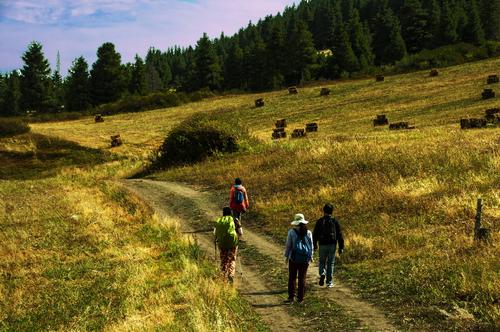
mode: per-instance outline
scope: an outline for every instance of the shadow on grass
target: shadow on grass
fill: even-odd
[[[31,134],[19,138],[30,146],[30,151],[10,151],[0,148],[0,180],[29,180],[54,177],[62,168],[69,167],[90,167],[110,161],[116,158],[109,152],[81,146],[77,143],[57,138],[36,134]]]

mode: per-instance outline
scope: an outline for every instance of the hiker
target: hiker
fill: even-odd
[[[235,178],[235,184],[231,187],[230,194],[230,209],[231,207],[233,217],[241,221],[241,217],[242,213],[245,213],[249,206],[249,202],[247,192],[245,188],[242,184],[241,178]]]
[[[320,276],[319,285],[323,286],[325,282],[325,276],[326,278],[326,285],[330,288],[334,287],[333,275],[337,242],[339,249],[339,256],[344,251],[344,241],[339,221],[332,216],[333,212],[333,205],[329,203],[326,203],[323,208],[324,216],[317,221],[313,230],[314,248],[316,251],[318,247],[319,242],[319,274]]]
[[[236,260],[239,238],[242,233],[242,230],[239,221],[231,216],[231,209],[228,207],[223,207],[223,216],[217,219],[214,230],[216,247],[218,245],[220,250],[221,270],[223,278],[226,281],[233,282],[236,268]]]
[[[285,302],[293,303],[295,296],[295,288],[297,276],[298,275],[297,299],[298,303],[302,303],[304,299],[305,287],[305,282],[307,271],[309,264],[312,260],[313,254],[313,235],[307,228],[308,221],[304,219],[304,215],[299,213],[294,216],[294,220],[291,223],[294,227],[289,230],[286,242],[285,257],[285,261],[288,265],[289,269],[288,294],[288,298]]]

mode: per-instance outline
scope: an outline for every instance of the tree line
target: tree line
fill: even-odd
[[[219,91],[232,89],[258,91],[278,88],[320,78],[332,79],[353,73],[363,73],[374,67],[393,64],[409,54],[415,54],[423,50],[463,42],[481,46],[488,40],[500,40],[500,0],[309,0],[287,8],[281,13],[261,19],[256,24],[250,23],[230,37],[223,34],[212,40],[204,33],[194,47],[174,47],[163,51],[150,47],[144,60],[136,54],[134,62],[122,64],[121,57],[112,43],[104,43],[97,51],[97,59],[91,68],[83,57],[75,59],[64,80],[58,69],[52,71],[39,43],[32,42],[22,57],[24,64],[22,69],[0,76],[0,115],[17,115],[33,110],[40,112],[71,111],[83,111],[94,106],[115,101],[127,95],[144,95],[169,89],[192,91],[206,88]]]

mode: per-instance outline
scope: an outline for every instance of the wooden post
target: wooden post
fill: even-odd
[[[477,204],[476,214],[475,221],[474,236],[475,240],[479,240],[480,235],[479,235],[481,227],[481,223],[482,205],[482,199],[478,197]]]

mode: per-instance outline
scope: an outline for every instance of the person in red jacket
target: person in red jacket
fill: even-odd
[[[229,204],[233,214],[233,217],[241,221],[241,214],[246,212],[249,206],[249,202],[247,192],[245,188],[242,184],[241,178],[235,178],[235,184],[231,187],[230,194],[230,204]]]

